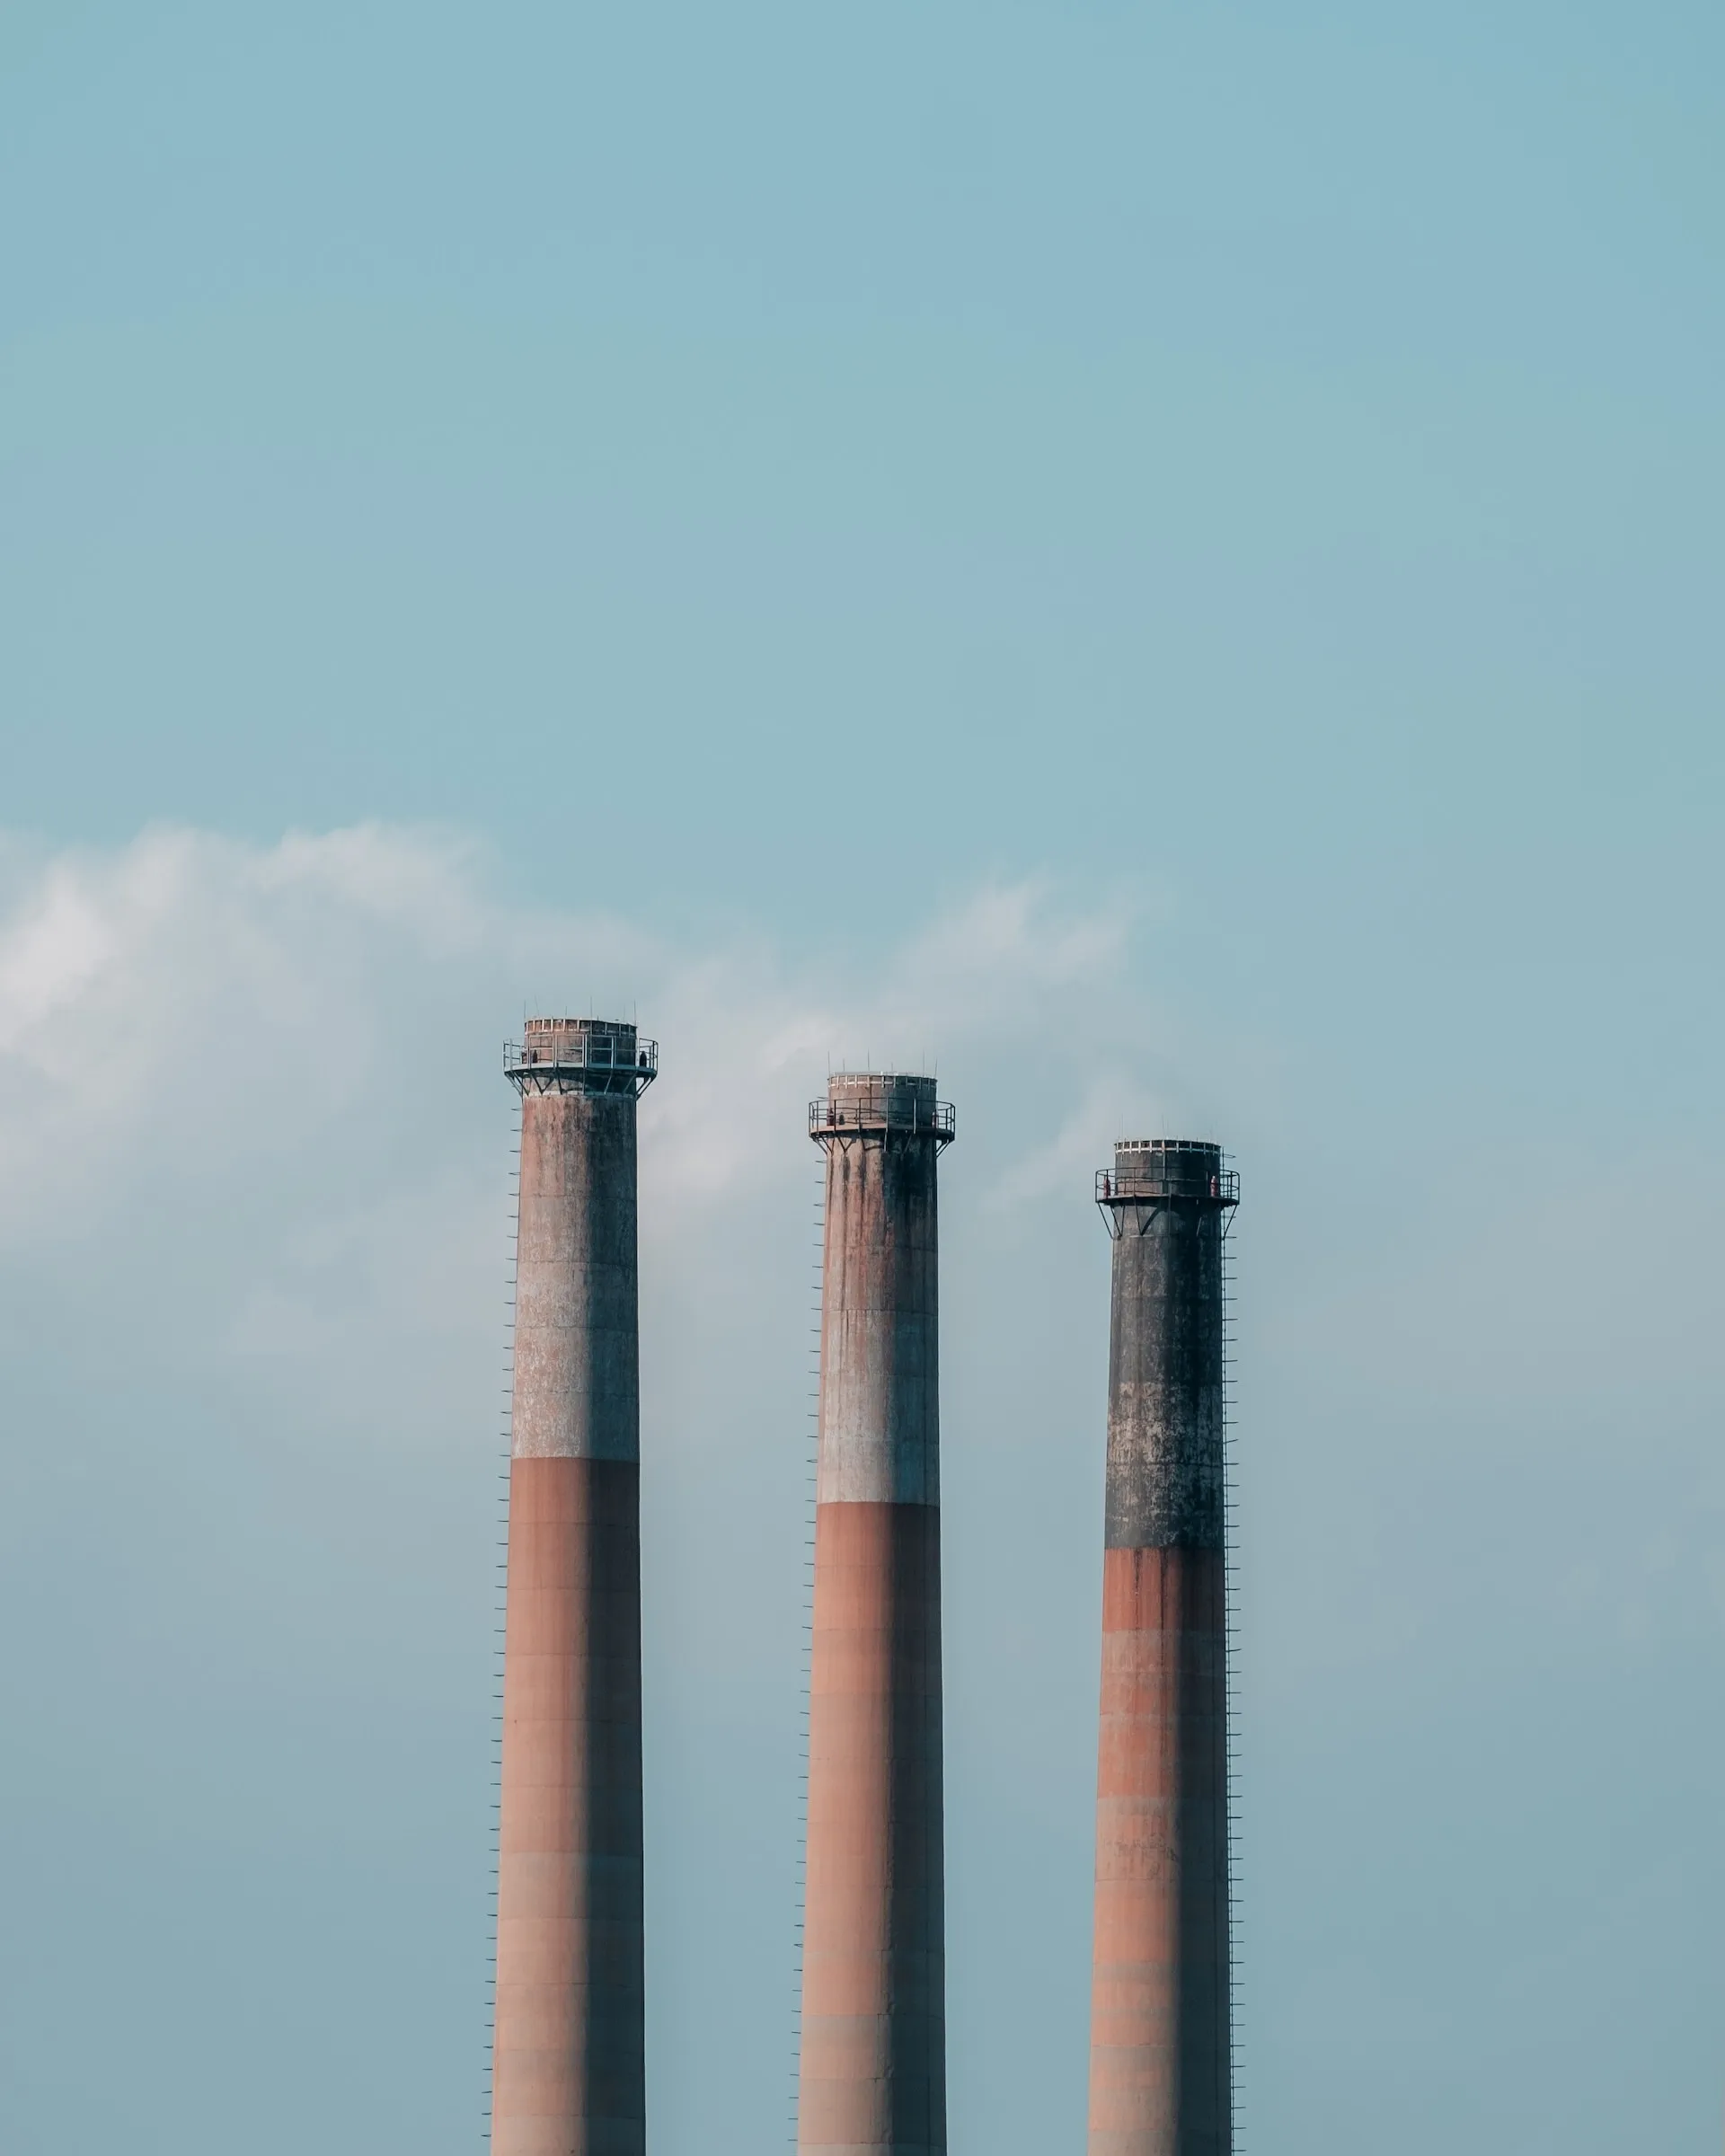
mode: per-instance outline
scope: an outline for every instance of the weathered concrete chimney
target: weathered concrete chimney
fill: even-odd
[[[640,1584],[636,1100],[656,1073],[657,1047],[623,1023],[531,1019],[505,1061],[522,1103],[507,1598],[491,2141],[494,2156],[643,2156],[645,2145]]]
[[[1216,1145],[1173,1140],[1122,1142],[1095,1188],[1113,1243],[1088,2156],[1228,2156],[1233,2145],[1225,1485],[1225,1237],[1238,1184]]]
[[[927,1077],[836,1075],[809,1113],[810,1133],[827,1154],[801,2037],[797,2146],[807,2156],[941,2156],[946,2151],[936,1159],[953,1135],[953,1118]]]

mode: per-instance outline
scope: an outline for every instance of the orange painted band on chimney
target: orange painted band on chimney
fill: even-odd
[[[799,2141],[804,2151],[931,2150],[944,2148],[944,1986],[939,1509],[921,1505],[836,1502],[818,1507]]]
[[[621,2156],[644,2148],[641,1631],[638,1467],[631,1462],[574,1458],[518,1458],[512,1462],[500,1851],[493,2148],[498,2156]]]
[[[1230,2145],[1226,1665],[1223,1552],[1212,1549],[1111,1549],[1105,1552],[1089,2133],[1089,2156],[1224,2156]]]

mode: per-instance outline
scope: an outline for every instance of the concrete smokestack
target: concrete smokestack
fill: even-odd
[[[954,1133],[951,1109],[936,1101],[931,1078],[841,1074],[810,1109],[810,1133],[827,1154],[808,1825],[798,2149],[808,2156],[942,2156],[946,2147],[942,1689],[940,1591],[936,1159]]]
[[[641,2156],[645,2147],[641,1790],[636,1100],[656,1073],[657,1050],[630,1026],[582,1020],[529,1020],[505,1067],[522,1097],[522,1128],[509,1505],[491,2145],[495,2156]]]
[[[1224,1457],[1225,1403],[1224,1240],[1238,1186],[1216,1145],[1158,1139],[1119,1144],[1112,1170],[1097,1175],[1097,1197],[1113,1239],[1102,1655],[1088,2142],[1089,2156],[1229,2156],[1233,2140]]]

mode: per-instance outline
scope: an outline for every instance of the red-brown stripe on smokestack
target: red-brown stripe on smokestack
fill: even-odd
[[[1172,1140],[1122,1143],[1112,1170],[1097,1177],[1097,1195],[1113,1238],[1105,1554],[1088,2156],[1228,2156],[1233,2145],[1224,1452],[1224,1234],[1238,1187],[1216,1146]]]
[[[636,1099],[656,1072],[657,1050],[626,1025],[535,1019],[505,1064],[523,1099],[512,1416],[491,2142],[493,2156],[645,2156],[636,1164]]]
[[[840,1075],[810,1110],[810,1132],[827,1153],[798,2147],[804,2156],[942,2156],[946,2147],[938,1404],[936,1157],[952,1135],[952,1117],[925,1077]]]

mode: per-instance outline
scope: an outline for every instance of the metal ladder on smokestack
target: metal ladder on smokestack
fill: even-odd
[[[508,1245],[502,1397],[498,1581],[491,1776],[491,1865],[489,1889],[490,1951],[487,1959],[489,1997],[486,2001],[482,2139],[488,2150],[491,2143],[496,2001],[496,1941],[500,1870],[504,1644],[506,1627],[509,1471],[512,1444],[514,1326],[518,1235],[521,1139],[521,1103],[518,1095],[514,1110],[509,1178]]]
[[[1238,1480],[1234,1322],[1236,1256],[1232,1232],[1237,1215],[1231,1209],[1221,1215],[1221,1287],[1223,1309],[1223,1452],[1225,1604],[1225,1734],[1228,1899],[1230,2137],[1232,2156],[1243,2156],[1241,2072],[1242,1950],[1240,1935],[1239,1740],[1240,1721]]]
[[[802,1621],[797,1882],[791,2075],[790,2146],[795,2150],[799,2129],[798,2098],[801,2060],[802,1971],[805,1914],[815,1547],[818,1495],[819,1404],[825,1233],[826,1162],[823,1156],[817,1168],[814,1214],[814,1257],[811,1312],[812,1318],[805,1474],[806,1529]]]

